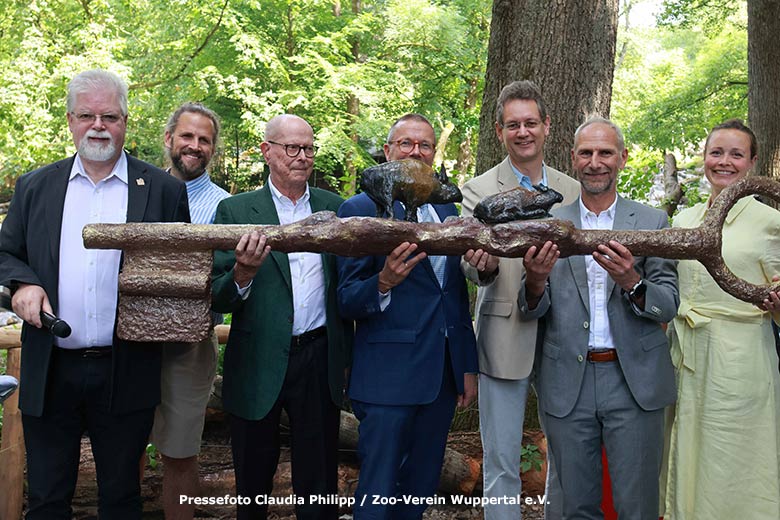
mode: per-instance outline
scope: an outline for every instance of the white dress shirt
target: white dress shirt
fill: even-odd
[[[589,344],[589,349],[615,348],[614,341],[610,327],[607,305],[608,296],[607,291],[608,273],[595,260],[591,255],[585,256],[590,309]],[[617,198],[617,196],[611,206],[597,215],[592,211],[586,208],[581,199],[579,199],[582,229],[596,229],[609,230],[613,229]]]
[[[127,158],[123,152],[108,176],[96,184],[88,177],[78,154],[74,162],[68,182],[63,209],[59,255],[58,316],[71,326],[72,332],[68,338],[54,338],[58,347],[70,349],[112,345],[118,294],[118,279],[121,250],[108,250],[86,249],[83,244],[82,229],[88,223],[126,223],[128,188]]]
[[[325,283],[321,256],[317,253],[288,253],[293,295],[293,335],[298,335],[325,325],[326,321],[325,292]],[[294,203],[276,188],[269,177],[268,182],[280,224],[289,224],[304,219],[312,214],[310,202],[310,191],[307,184],[304,195]]]

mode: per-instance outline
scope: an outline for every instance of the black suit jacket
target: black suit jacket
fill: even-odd
[[[20,283],[40,285],[46,292],[56,315],[59,306],[58,297],[60,235],[65,195],[75,155],[26,174],[18,179],[7,216],[0,229],[0,285],[8,286],[13,293]],[[131,342],[118,339],[115,333],[114,340],[112,383],[110,402],[112,412],[121,413],[155,406],[160,401],[160,361],[161,345],[152,343]],[[155,167],[128,155],[128,197],[127,222],[189,222],[189,212],[186,188],[183,183]],[[26,415],[41,416],[44,407],[48,373],[53,345],[53,337],[48,331],[25,324],[22,331],[22,357],[20,395],[20,407]]]

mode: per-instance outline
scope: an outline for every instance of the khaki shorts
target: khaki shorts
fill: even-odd
[[[151,441],[162,454],[168,457],[177,459],[193,457],[199,453],[207,403],[209,399],[216,371],[218,354],[216,334],[212,331],[209,338],[198,343],[163,346],[161,386],[161,403],[156,409]]]

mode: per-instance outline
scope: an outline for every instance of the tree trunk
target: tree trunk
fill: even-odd
[[[666,153],[664,157],[664,168],[663,172],[664,176],[665,195],[661,207],[670,217],[672,217],[681,201],[683,196],[683,192],[678,179],[678,174],[676,158],[673,153]]]
[[[749,120],[758,141],[758,159],[755,171],[758,175],[776,178],[780,177],[780,48],[777,44],[777,36],[780,32],[780,0],[748,0],[748,76]]]
[[[359,137],[356,129],[356,125],[360,114],[360,99],[352,92],[348,97],[347,102],[347,109],[349,124],[349,131],[350,139],[353,143],[353,149],[347,153],[345,163],[345,168],[348,180],[348,184],[342,188],[346,196],[353,196],[357,191],[358,174],[354,159],[355,151],[358,147],[358,143]],[[352,40],[351,50],[353,61],[357,64],[360,60],[360,43],[359,36],[355,35]],[[352,13],[356,16],[360,14],[362,8],[362,4],[361,0],[352,0]]]
[[[465,177],[470,170],[473,160],[472,146],[473,132],[469,126],[464,133],[464,137],[459,146],[457,160],[454,169],[459,172],[459,185],[466,181]],[[475,108],[477,100],[477,89],[478,87],[476,79],[469,81],[468,95],[464,101],[464,112],[468,113]]]
[[[480,120],[480,130],[476,170],[478,174],[498,163],[505,154],[494,132],[496,98],[504,85],[515,80],[528,79],[538,84],[544,95],[552,122],[552,129],[546,145],[546,162],[553,167],[563,170],[569,169],[574,130],[589,115],[609,116],[618,20],[618,0],[595,0],[588,2],[577,0],[494,0],[493,6],[486,76]]]

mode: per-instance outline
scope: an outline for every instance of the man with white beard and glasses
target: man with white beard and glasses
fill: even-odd
[[[162,353],[162,389],[161,402],[156,411],[151,440],[163,458],[163,508],[167,520],[190,520],[194,517],[195,505],[178,500],[181,495],[194,496],[199,495],[198,460],[206,408],[217,369],[218,345],[213,329],[209,337],[199,342],[170,345]],[[199,103],[187,102],[178,107],[170,117],[165,127],[164,138],[165,151],[171,162],[170,174],[186,183],[191,221],[197,224],[213,224],[216,213],[217,205],[231,194],[212,182],[206,170],[218,146],[220,123],[216,113]],[[222,315],[213,313],[213,323],[221,323]]]
[[[0,283],[12,290],[12,308],[24,321],[20,396],[27,461],[28,493],[27,519],[69,519],[78,471],[82,434],[88,432],[97,473],[99,518],[140,520],[142,512],[138,463],[147,443],[160,393],[161,345],[118,339],[115,332],[121,250],[85,250],[81,235],[84,225],[92,223],[157,222],[190,222],[186,185],[158,168],[131,157],[123,151],[127,119],[127,84],[115,74],[100,69],[79,73],[68,85],[67,120],[78,154],[20,176],[0,236]],[[73,332],[66,338],[55,337],[41,322],[41,311],[57,315],[69,324]]]

